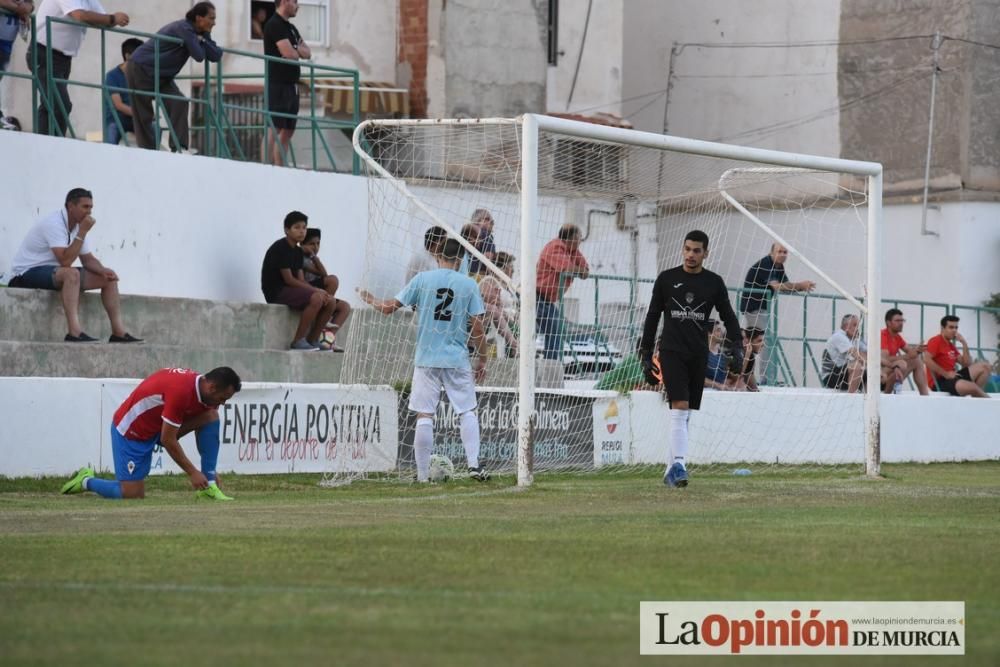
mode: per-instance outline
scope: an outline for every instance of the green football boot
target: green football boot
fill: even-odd
[[[209,486],[205,489],[201,489],[196,492],[196,499],[201,500],[231,501],[235,499],[227,495],[217,486],[216,482],[209,482]]]
[[[87,478],[91,478],[95,476],[94,470],[89,467],[83,467],[77,471],[73,478],[72,478],[61,487],[61,494],[76,494],[81,493],[85,490],[83,487],[83,481]]]

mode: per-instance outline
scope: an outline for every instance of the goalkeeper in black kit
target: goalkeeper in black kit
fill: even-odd
[[[671,454],[664,476],[664,483],[671,487],[685,487],[689,481],[685,462],[688,449],[688,426],[690,411],[700,409],[708,356],[706,329],[712,309],[717,311],[727,330],[727,351],[730,367],[741,369],[743,360],[743,347],[740,327],[721,276],[702,267],[708,254],[709,238],[704,232],[696,230],[688,233],[684,239],[681,265],[661,272],[655,282],[640,344],[639,356],[647,382],[655,386],[661,381],[654,372],[653,348],[660,320],[663,315],[663,328],[659,346],[659,362],[670,411]]]

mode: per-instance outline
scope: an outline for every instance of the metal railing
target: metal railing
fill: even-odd
[[[38,112],[43,104],[51,120],[47,128],[50,135],[60,134],[56,117],[60,116],[70,137],[77,136],[57,87],[61,85],[101,90],[102,105],[112,105],[111,94],[116,93],[154,97],[154,133],[158,148],[164,128],[175,146],[184,145],[170,119],[165,102],[175,100],[190,103],[196,122],[189,123],[192,136],[200,133],[202,152],[211,156],[242,160],[249,160],[259,154],[247,145],[262,144],[263,161],[271,162],[270,141],[264,141],[269,132],[276,135],[275,118],[296,119],[310,129],[311,165],[299,165],[291,143],[286,152],[281,145],[283,163],[292,166],[309,166],[314,170],[325,169],[338,170],[325,130],[352,131],[360,122],[360,78],[357,70],[324,65],[220,47],[221,53],[261,61],[262,74],[226,74],[221,60],[215,64],[205,59],[202,73],[195,75],[178,75],[173,79],[200,82],[201,96],[170,95],[160,91],[160,47],[162,43],[183,44],[182,40],[170,36],[121,28],[86,26],[91,30],[99,30],[101,46],[101,83],[54,77],[52,58],[46,58],[45,72],[38,72],[37,25],[31,16],[30,74],[8,73],[4,75],[32,80],[32,127],[38,127]],[[107,33],[154,40],[154,87],[152,92],[104,86],[103,75],[108,71],[107,54]],[[295,115],[268,110],[268,63],[281,63],[300,66],[308,71],[309,114]],[[353,86],[353,112],[350,120],[339,120],[320,115],[324,105],[317,103],[317,78],[351,79]],[[236,80],[262,81],[263,107],[226,101],[225,84]],[[73,20],[50,17],[45,26],[46,44],[51,44],[53,23],[79,27],[80,23]],[[360,174],[360,162],[357,154],[352,154],[351,173]],[[114,119],[122,138],[126,136],[118,113],[113,113]],[[106,130],[102,112],[102,132]],[[42,76],[47,84],[40,86]]]
[[[767,288],[748,289],[740,287],[728,287],[735,304],[745,295],[761,295],[769,298],[768,321],[765,331],[765,343],[770,353],[770,360],[763,372],[766,383],[792,386],[815,386],[822,377],[822,354],[830,334],[838,329],[843,315],[857,311],[841,294],[784,293],[778,298]],[[586,322],[566,322],[562,340],[575,336],[589,336],[610,355],[612,342],[619,341],[622,353],[631,352],[641,334],[643,308],[638,299],[639,284],[653,284],[653,279],[592,273],[585,279],[566,272],[559,277],[562,286],[572,277],[577,285],[593,283],[593,319]],[[984,319],[1000,318],[1000,309],[986,307],[886,298],[882,300],[886,307],[917,309],[918,333],[913,337],[922,340],[927,329],[936,330],[941,316],[952,314],[961,316],[964,330],[970,331],[970,352],[974,358],[988,360],[1000,355],[998,341],[984,341]],[[628,283],[627,303],[615,302],[626,309],[626,319],[612,322],[602,319],[601,302],[602,283]],[[800,324],[796,335],[789,335],[787,321],[783,328],[778,325],[789,311],[800,313]],[[569,365],[581,362],[572,347],[568,351],[563,347],[563,364]],[[566,317],[566,289],[560,289],[559,308]],[[790,353],[799,351],[798,364],[791,363]],[[829,314],[828,324],[822,324],[815,318]],[[882,328],[882,312],[872,321]],[[788,299],[798,299],[796,308],[789,308]],[[822,336],[814,334],[818,329],[824,332]],[[867,322],[864,317],[861,334]],[[913,389],[912,377],[907,381]]]

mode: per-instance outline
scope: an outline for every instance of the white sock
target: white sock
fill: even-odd
[[[418,418],[416,424],[414,443],[415,457],[417,469],[417,478],[418,482],[424,482],[428,481],[430,459],[433,447],[433,421],[429,418]]]
[[[690,410],[677,410],[675,409],[670,411],[670,425],[671,447],[672,459],[668,466],[675,462],[680,463],[684,468],[689,445],[688,432],[688,426],[690,414]]]
[[[461,415],[461,438],[466,454],[469,467],[478,468],[480,464],[478,460],[480,448],[480,429],[478,417],[476,411],[469,411]]]

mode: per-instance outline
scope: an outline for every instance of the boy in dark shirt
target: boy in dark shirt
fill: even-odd
[[[664,483],[672,487],[685,487],[688,481],[685,463],[688,446],[688,422],[691,410],[700,409],[708,358],[708,347],[705,329],[709,322],[709,316],[714,306],[726,328],[727,346],[735,368],[742,368],[743,352],[740,327],[730,302],[725,284],[719,275],[703,268],[702,264],[708,253],[708,235],[696,229],[686,235],[683,245],[683,265],[659,273],[655,282],[640,345],[640,360],[648,382],[655,385],[660,382],[653,374],[653,345],[660,320],[663,315],[663,329],[659,347],[659,360],[670,409],[672,456],[664,475]]]
[[[304,253],[298,244],[305,239],[308,217],[303,213],[293,210],[285,217],[284,224],[285,236],[272,244],[265,254],[261,274],[261,286],[266,302],[286,305],[303,313],[289,349],[296,350],[320,350],[318,341],[325,324],[329,321],[337,301],[323,289],[315,287],[306,282],[303,272]]]

